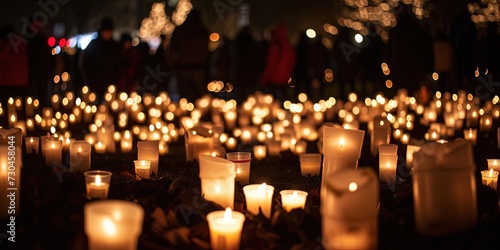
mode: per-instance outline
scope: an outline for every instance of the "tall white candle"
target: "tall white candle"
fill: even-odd
[[[70,146],[70,171],[73,172],[84,172],[90,170],[91,166],[91,144],[83,140],[75,140]]]
[[[55,138],[48,138],[46,139],[45,150],[45,163],[48,165],[55,164],[53,163],[58,164],[62,163],[62,142],[59,140]]]
[[[209,155],[200,155],[200,171],[199,176],[201,180],[201,192],[205,199],[212,201],[224,207],[227,207],[234,208],[235,175],[236,176],[234,163],[226,159]]]
[[[322,220],[322,235],[323,247],[326,249],[373,249],[377,248],[378,243],[378,212],[377,208],[379,201],[379,192],[378,181],[375,172],[370,168],[363,168],[359,169],[350,169],[334,173],[327,178],[327,187],[331,190],[322,201],[320,209]]]
[[[151,167],[150,174],[154,174],[152,173],[158,174],[159,149],[159,141],[140,141],[137,143],[138,153],[137,159],[146,160],[151,161]]]

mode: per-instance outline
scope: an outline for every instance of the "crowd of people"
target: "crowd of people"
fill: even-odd
[[[133,38],[128,34],[122,34],[118,43],[113,39],[114,25],[109,17],[102,20],[96,39],[92,40],[85,50],[79,50],[73,54],[60,53],[54,56],[53,49],[47,43],[48,36],[42,33],[42,28],[34,20],[30,37],[15,33],[13,26],[6,25],[0,32],[0,87],[10,88],[9,95],[33,96],[40,99],[43,104],[48,103],[51,94],[61,90],[53,78],[63,72],[69,72],[71,76],[70,84],[66,89],[78,90],[85,84],[98,94],[103,93],[109,84],[116,84],[120,91],[158,92],[165,91],[192,101],[207,93],[207,83],[217,79],[232,86],[224,91],[212,94],[241,101],[256,90],[274,94],[276,98],[295,101],[298,93],[305,92],[315,101],[332,96],[343,98],[350,92],[354,91],[369,97],[380,90],[390,96],[399,88],[407,88],[411,93],[424,86],[428,89],[440,89],[454,91],[465,88],[474,89],[474,72],[480,69],[482,74],[488,70],[495,75],[499,60],[491,60],[499,53],[494,41],[498,41],[498,28],[485,35],[478,32],[468,16],[458,16],[448,32],[443,31],[434,35],[406,12],[399,13],[397,26],[390,31],[389,41],[385,42],[371,31],[363,43],[352,40],[355,32],[346,28],[340,29],[338,35],[332,38],[334,46],[328,46],[320,35],[312,38],[302,32],[297,43],[292,43],[287,27],[282,23],[274,24],[269,40],[257,41],[250,26],[242,28],[234,39],[221,37],[215,50],[208,51],[210,31],[202,22],[201,13],[193,9],[183,24],[175,28],[170,37],[162,36],[161,45],[153,52],[146,42],[133,43]],[[388,64],[389,71],[380,68],[383,62]],[[433,72],[439,73],[439,80],[431,77]],[[389,87],[386,80],[392,80]]]

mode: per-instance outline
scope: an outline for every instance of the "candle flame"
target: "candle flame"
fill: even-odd
[[[30,143],[33,143],[34,139],[33,141],[33,138],[30,138]]]
[[[220,193],[221,191],[221,189],[219,185],[216,185],[215,187],[215,191],[216,193]]]
[[[237,175],[241,174],[241,169],[237,168],[239,169],[236,169],[236,174],[239,174]]]
[[[351,182],[349,185],[349,191],[353,192],[357,190],[358,186],[355,182]]]
[[[341,138],[339,142],[341,149],[343,147],[344,143],[345,143],[344,138]]]
[[[116,233],[116,227],[112,220],[107,218],[102,220],[102,226],[104,230],[105,233],[109,235],[115,235]]]
[[[101,185],[101,177],[100,176],[96,176],[95,183],[97,186]]]
[[[80,146],[78,149],[78,153],[81,153],[82,152],[82,148]]]
[[[292,194],[292,198],[297,198],[298,194],[297,190],[296,192],[295,190]]]
[[[266,189],[266,183],[262,183],[261,187],[260,185],[258,189],[260,191],[265,191]]]
[[[489,175],[491,177],[493,177],[493,171],[495,170],[491,169],[490,168]]]
[[[389,162],[390,161],[386,162],[386,167],[390,168],[391,167],[391,163]]]
[[[224,217],[224,221],[228,222],[229,221],[232,219],[232,212],[231,208],[227,207],[225,210]]]

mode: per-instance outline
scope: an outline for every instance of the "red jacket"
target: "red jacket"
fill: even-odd
[[[292,76],[293,69],[295,65],[296,56],[294,48],[288,40],[287,35],[286,27],[283,25],[278,25],[272,34],[272,38],[270,43],[268,47],[267,55],[267,59],[266,66],[263,73],[260,78],[261,85],[272,84],[287,84],[289,80]]]

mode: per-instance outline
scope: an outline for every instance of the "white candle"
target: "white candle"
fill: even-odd
[[[140,141],[137,143],[138,153],[137,159],[139,159],[151,161],[151,167],[150,174],[154,174],[152,173],[158,174],[159,149],[159,141]]]
[[[307,153],[303,154],[300,154],[299,158],[301,170],[301,174],[304,175],[308,175],[308,174],[312,176],[321,174],[320,173],[320,171],[322,159],[322,155],[318,153]]]
[[[26,153],[29,154],[34,154],[32,153],[38,154],[39,144],[39,137],[26,137],[25,140]]]
[[[476,144],[477,134],[477,129],[468,128],[470,129],[464,129],[464,139],[471,141],[474,146]]]
[[[379,179],[382,181],[389,183],[394,182],[396,178],[397,164],[398,156],[396,155],[379,155]]]
[[[107,171],[96,170],[92,171],[88,171],[84,173],[85,177],[87,194],[90,198],[103,199],[107,199],[112,173]]]
[[[101,154],[107,153],[106,152],[106,144],[105,144],[100,141],[98,141],[98,142],[94,144],[95,149],[96,153]]]
[[[259,215],[259,209],[261,210],[263,215],[268,218],[271,218],[272,200],[274,191],[274,187],[265,183],[261,184],[254,184],[243,187],[243,189],[245,196],[247,211],[255,215]]]
[[[382,155],[397,155],[398,147],[396,144],[382,144],[380,145],[379,146],[379,154]]]
[[[300,209],[304,209],[308,193],[303,191],[297,190],[284,190],[280,192],[282,204],[283,208],[288,212],[298,208]]]
[[[50,165],[54,163],[58,164],[62,163],[62,142],[55,138],[47,138],[46,141],[47,139],[45,146],[45,164]]]
[[[81,140],[76,140],[71,144],[70,149],[70,171],[73,172],[84,172],[90,170],[91,166],[91,144],[85,141]]]
[[[500,159],[487,159],[488,167],[488,169],[493,169],[495,171],[499,171],[500,173]]]
[[[255,159],[260,160],[264,159],[266,157],[267,149],[266,145],[255,145],[253,148],[253,152]]]
[[[492,169],[488,170],[481,171],[482,180],[482,184],[487,186],[495,190],[497,190],[497,185],[499,172]]]
[[[224,211],[216,211],[210,212],[207,216],[207,220],[209,225],[210,237],[210,245],[211,249],[240,249],[241,234],[245,217],[242,213],[236,211],[232,211],[229,207]]]
[[[88,203],[84,206],[84,229],[88,239],[88,244],[89,250],[108,249],[112,249],[133,250],[137,249],[137,245],[138,239],[142,231],[144,215],[144,209],[139,205],[130,201],[112,200],[96,201]]]
[[[135,168],[135,172],[139,179],[140,178],[149,178],[150,174],[150,171],[151,161],[147,160],[137,160],[135,161],[134,162]]]
[[[374,249],[377,247],[378,231],[378,212],[377,207],[379,203],[379,184],[375,172],[370,168],[362,168],[358,169],[348,169],[334,173],[327,178],[327,186],[330,191],[325,198],[321,199],[322,235],[323,247],[326,249]]]
[[[212,201],[224,207],[234,208],[235,175],[236,176],[234,163],[226,159],[209,155],[200,155],[200,171],[199,176],[201,180],[201,189],[202,194],[206,200]]]

